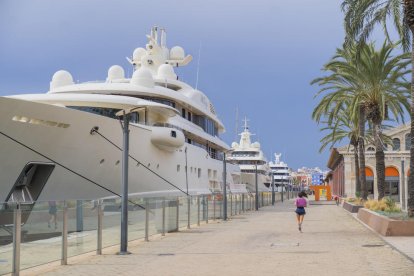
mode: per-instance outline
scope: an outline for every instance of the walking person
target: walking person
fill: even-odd
[[[55,224],[54,225],[54,228],[57,229],[57,208],[56,201],[50,201],[48,202],[49,206],[49,212],[50,218],[48,222],[48,227],[51,228],[51,223]]]
[[[298,227],[299,231],[302,232],[302,225],[305,214],[306,214],[305,207],[307,207],[307,200],[304,198],[307,198],[307,194],[303,191],[299,193],[297,198],[295,200],[295,204],[297,208],[296,208],[295,212],[297,217]]]

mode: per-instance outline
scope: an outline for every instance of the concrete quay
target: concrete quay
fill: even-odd
[[[283,203],[277,202],[275,206],[261,208],[259,212],[251,212],[236,216],[225,222],[218,220],[200,226],[161,236],[152,237],[149,242],[139,241],[130,243],[128,249],[133,254],[125,256],[116,255],[119,247],[107,248],[102,256],[90,254],[70,259],[67,266],[48,265],[24,271],[20,275],[230,275],[365,275],[414,275],[414,263],[412,253],[414,246],[414,237],[403,237],[383,238],[373,232],[340,207],[328,202],[311,202],[307,210],[302,233],[298,231],[292,200]]]

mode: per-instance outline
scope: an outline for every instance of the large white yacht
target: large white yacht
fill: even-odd
[[[266,158],[260,148],[260,143],[256,142],[252,143],[250,138],[253,134],[250,133],[247,123],[248,119],[244,119],[244,131],[240,134],[241,138],[239,143],[233,141],[231,152],[226,159],[240,166],[241,172],[240,181],[242,184],[246,184],[247,188],[250,192],[256,192],[256,171],[257,173],[258,188],[259,192],[264,191],[268,191],[268,187],[270,183],[269,169]]]
[[[291,178],[289,169],[287,164],[280,159],[282,155],[281,153],[279,154],[275,153],[274,156],[275,158],[274,163],[272,160],[269,164],[272,174],[273,179],[274,177],[275,191],[280,192],[283,190],[286,191],[286,187],[291,184]]]
[[[183,48],[177,46],[170,49],[166,47],[166,34],[164,29],[153,27],[145,48],[134,49],[132,58],[127,58],[135,69],[131,78],[126,77],[123,68],[117,65],[110,67],[105,81],[97,82],[75,83],[71,74],[63,70],[56,72],[51,79],[49,92],[42,94],[31,94],[0,97],[0,202],[31,202],[35,200],[90,199],[120,196],[121,188],[122,127],[119,115],[124,110],[132,111],[129,144],[129,193],[144,196],[159,196],[193,194],[207,194],[222,190],[223,152],[229,150],[229,146],[218,137],[225,129],[207,96],[200,91],[179,80],[174,68],[187,65],[193,57],[184,54]],[[227,185],[234,186],[233,177],[240,180],[240,170],[238,166],[229,164],[227,168]]]

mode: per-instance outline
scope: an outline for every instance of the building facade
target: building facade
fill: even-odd
[[[407,188],[409,171],[410,143],[410,124],[405,124],[388,130],[383,133],[391,138],[392,143],[384,145],[385,161],[385,195],[389,196],[399,203],[402,209],[406,211],[408,193]],[[328,181],[332,188],[333,193],[341,196],[356,197],[356,178],[358,174],[355,169],[355,160],[353,148],[345,145],[344,147],[332,149],[327,165],[331,170],[330,177],[328,177]],[[368,193],[368,198],[378,198],[378,189],[376,171],[375,146],[371,144],[366,144],[365,149],[366,174]]]

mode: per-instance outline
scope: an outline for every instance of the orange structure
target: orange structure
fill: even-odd
[[[313,190],[314,192],[315,197],[315,201],[319,201],[320,199],[320,191],[322,190],[326,190],[326,195],[327,201],[331,201],[332,199],[331,188],[332,187],[323,185],[319,185],[317,186],[310,186],[309,188]]]

